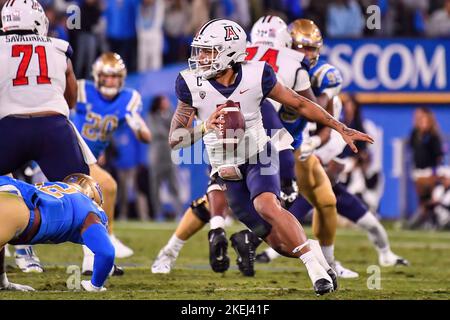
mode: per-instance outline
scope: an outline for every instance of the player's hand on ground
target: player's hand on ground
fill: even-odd
[[[29,286],[25,285],[17,284],[9,282],[9,281],[5,273],[1,275],[0,276],[0,290],[17,291],[35,291],[35,289]]]
[[[92,284],[90,280],[82,280],[81,283],[81,287],[82,285],[83,289],[89,292],[102,292],[107,290],[106,288],[102,286],[103,287],[97,287]]]
[[[225,122],[224,120],[220,118],[222,115],[227,113],[227,112],[222,110],[226,105],[227,104],[223,104],[219,106],[216,109],[205,122],[205,127],[206,131],[219,130],[218,126],[224,124]]]
[[[345,126],[339,131],[342,136],[344,140],[350,147],[354,153],[358,153],[358,150],[354,143],[356,141],[362,141],[370,143],[374,143],[374,139],[369,135],[367,134],[354,129],[349,128]]]

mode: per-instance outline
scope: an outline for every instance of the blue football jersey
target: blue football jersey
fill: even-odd
[[[106,100],[96,88],[93,82],[85,80],[80,80],[78,86],[78,99],[76,109],[71,118],[87,144],[97,159],[108,145],[112,134],[117,128],[126,124],[125,116],[130,113],[136,112],[140,113],[142,108],[142,103],[140,94],[136,90],[124,88],[113,100]]]
[[[93,213],[99,217],[103,225],[107,227],[107,215],[96,203],[70,185],[60,182],[48,182],[37,185],[33,185],[5,176],[0,176],[0,191],[13,193],[18,195],[22,198],[29,209],[39,208],[41,215],[41,224],[38,232],[31,241],[30,244],[45,243],[60,243],[68,241],[76,243],[83,243],[80,235],[81,229],[88,214]]]
[[[311,87],[313,91],[316,96],[320,96],[326,89],[330,88],[334,88],[338,86],[342,85],[342,78],[341,74],[337,68],[329,64],[323,59],[319,59],[316,65],[310,69],[309,68],[309,73],[311,81]]]

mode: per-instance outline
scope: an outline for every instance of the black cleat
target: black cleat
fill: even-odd
[[[314,290],[317,296],[322,295],[333,292],[333,284],[326,279],[322,278],[321,278],[314,283]]]
[[[333,269],[329,269],[327,272],[331,279],[332,279],[333,285],[333,289],[335,292],[338,288],[337,276],[335,272],[334,273]]]
[[[114,264],[112,271],[111,273],[110,271],[110,275],[113,276],[122,276],[124,275],[124,271],[123,268],[118,266]]]
[[[258,263],[267,263],[271,262],[271,260],[265,251],[264,251],[261,253],[256,255],[255,260]]]
[[[248,230],[244,230],[237,233],[233,234],[230,238],[232,246],[237,254],[237,258],[236,262],[240,271],[244,276],[253,277],[255,274],[254,266],[256,249],[262,241],[255,234]]]
[[[396,261],[395,265],[408,266],[410,265],[409,261],[403,258],[399,257],[398,258]]]
[[[230,260],[227,254],[228,242],[225,234],[225,230],[222,228],[218,228],[216,229],[211,229],[208,234],[209,246],[210,253],[209,258],[211,267],[214,272],[222,273],[228,270],[230,264]]]

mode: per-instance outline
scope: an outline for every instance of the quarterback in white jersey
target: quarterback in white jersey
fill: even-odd
[[[278,82],[272,68],[264,62],[245,62],[246,36],[241,26],[230,20],[218,19],[207,22],[199,31],[192,42],[192,52],[190,61],[190,69],[180,73],[176,83],[176,91],[179,101],[172,122],[169,138],[170,146],[175,149],[186,147],[209,135],[205,140],[213,171],[220,173],[218,181],[225,186],[229,205],[240,220],[278,251],[286,256],[301,258],[307,269],[317,294],[324,294],[333,291],[333,285],[330,276],[311,252],[305,233],[295,218],[281,207],[278,198],[280,191],[280,180],[276,163],[278,158],[276,150],[270,143],[264,132],[259,107],[264,98],[269,97],[296,110],[300,115],[333,128],[340,132],[355,152],[354,140],[373,141],[370,136],[348,128],[334,118],[319,106]],[[232,162],[227,159],[221,161],[215,156],[215,152],[225,152],[222,145],[214,135],[219,126],[225,124],[221,116],[225,113],[224,108],[227,101],[234,99],[239,105],[246,124],[245,135],[253,144],[246,154],[230,155]],[[192,121],[196,116],[204,122],[192,128]],[[275,163],[265,161],[267,157]],[[226,170],[220,170],[225,164]]]

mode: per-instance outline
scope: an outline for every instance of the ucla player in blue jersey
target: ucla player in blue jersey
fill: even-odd
[[[142,106],[141,96],[137,91],[123,87],[127,73],[126,65],[118,54],[109,52],[101,55],[95,62],[92,68],[94,81],[82,80],[78,81],[78,95],[76,108],[72,116],[72,120],[96,158],[102,155],[109,143],[113,132],[121,126],[127,125],[131,128],[138,140],[149,143],[151,139],[151,134],[140,114]],[[90,174],[100,185],[103,191],[105,200],[104,208],[109,220],[109,226],[108,230],[116,250],[116,257],[121,258],[131,256],[133,251],[121,243],[113,234],[114,211],[117,191],[117,184],[110,174],[95,163],[90,163]],[[93,262],[92,255],[89,250],[85,250],[85,256],[83,263],[83,274],[89,274],[92,270]]]
[[[83,174],[73,174],[66,177],[63,182],[48,182],[37,185],[33,185],[5,176],[0,176],[0,290],[9,290],[30,291],[35,290],[28,286],[20,285],[9,282],[5,272],[4,259],[4,247],[7,243],[14,244],[34,244],[71,242],[85,245],[96,254],[93,273],[91,281],[83,280],[81,284],[85,290],[93,292],[107,290],[103,286],[114,264],[115,251],[108,234],[107,229],[108,219],[101,207],[103,199],[100,187],[91,177]]]

